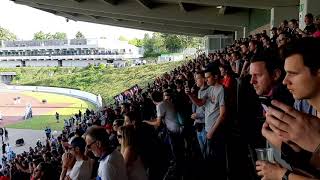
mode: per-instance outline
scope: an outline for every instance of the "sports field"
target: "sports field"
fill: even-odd
[[[81,110],[83,112],[85,112],[86,108],[95,109],[95,106],[91,103],[83,100],[68,96],[57,94],[37,92],[24,92],[19,91],[15,92],[0,92],[0,111],[4,119],[0,122],[0,126],[3,126],[11,128],[28,129],[43,130],[46,126],[50,126],[53,130],[62,130],[64,123],[63,119],[68,118]],[[27,104],[31,104],[32,107],[33,117],[32,119],[24,120],[25,109]],[[55,114],[57,111],[60,115],[60,122],[56,123]],[[18,97],[22,100],[18,103],[13,100]],[[44,103],[41,101],[45,99],[47,101]]]

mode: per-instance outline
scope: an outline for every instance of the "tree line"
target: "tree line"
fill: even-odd
[[[46,33],[42,31],[40,31],[33,34],[33,40],[63,40],[68,39],[67,34],[63,32],[50,33]],[[13,33],[9,31],[9,30],[2,27],[0,27],[0,42],[1,40],[8,41],[13,40],[17,40],[17,36]],[[75,39],[85,39],[85,37],[82,32],[78,31],[75,36]]]
[[[144,48],[144,56],[147,57],[155,57],[160,55],[161,54],[174,53],[181,52],[183,49],[188,48],[198,48],[202,46],[203,44],[203,38],[201,37],[195,37],[191,36],[181,35],[162,33],[161,33],[156,32],[151,35],[146,33],[143,39],[134,38],[134,39],[129,40],[129,44],[135,45],[135,46]]]
[[[156,32],[151,34],[146,33],[142,39],[135,38],[130,40],[125,37],[121,35],[118,39],[122,41],[128,41],[128,43],[144,49],[144,57],[156,57],[162,54],[175,53],[180,52],[186,48],[199,48],[202,44],[202,37],[195,37],[191,36],[161,33]],[[68,39],[67,34],[63,32],[49,33],[44,32],[40,31],[33,34],[33,40],[64,40]],[[0,40],[6,40],[4,41],[13,40],[17,40],[17,36],[15,34],[4,28],[0,27]],[[82,32],[78,31],[74,38],[79,39],[84,39],[85,37]]]

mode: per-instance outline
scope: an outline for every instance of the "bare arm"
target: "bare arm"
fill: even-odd
[[[67,170],[67,168],[62,168],[62,169],[59,180],[64,180],[66,176]]]
[[[144,120],[143,122],[148,123],[146,124],[154,126],[159,127],[161,123],[161,122],[160,118],[156,118],[156,119],[149,121]]]
[[[240,70],[240,61],[238,64],[236,63],[235,73],[240,74],[241,73]]]
[[[198,106],[203,106],[205,104],[206,100],[204,99],[200,99],[195,96],[192,94],[187,94],[190,99],[192,102],[194,104]]]
[[[136,154],[132,148],[131,147],[127,147],[127,149],[126,147],[123,153],[124,160],[125,162],[125,164],[127,167],[131,164],[130,163],[134,162],[136,158]]]
[[[210,131],[211,135],[213,135],[218,127],[222,124],[225,119],[225,113],[226,109],[225,105],[221,105],[223,106],[220,106],[220,114],[218,118],[214,124],[211,128]]]
[[[20,164],[16,163],[16,165],[17,169],[18,169],[23,172],[28,173],[30,173],[29,169],[27,169],[23,168]]]
[[[250,63],[247,61],[246,60],[241,71],[241,76],[242,78],[245,74],[248,67]]]

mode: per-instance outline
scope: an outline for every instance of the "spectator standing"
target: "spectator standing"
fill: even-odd
[[[181,131],[176,111],[174,105],[171,100],[172,100],[172,94],[168,92],[163,93],[156,91],[151,94],[151,97],[155,105],[156,105],[157,117],[155,120],[149,121],[144,120],[143,122],[156,127],[160,127],[162,124],[162,130],[165,137],[164,142],[168,147],[169,151],[169,159],[172,163],[171,165],[176,168],[177,176],[182,175],[182,168],[183,162],[184,156],[183,158],[184,153],[183,138],[181,134]]]
[[[127,168],[128,180],[148,180],[144,166],[138,153],[138,150],[136,137],[135,130],[133,125],[130,125],[126,126],[121,126],[117,133],[117,137],[121,145],[121,151],[120,151],[124,158],[125,163]]]
[[[88,150],[91,150],[94,155],[95,156],[99,158],[99,163],[97,180],[128,180],[125,163],[123,158],[120,152],[114,149],[110,144],[109,140],[108,135],[104,128],[96,127],[92,127],[87,130],[86,138],[85,140],[87,145],[86,146]]]
[[[58,112],[55,113],[56,122],[59,123],[60,116]]]
[[[80,121],[82,121],[82,113],[80,109],[78,115]]]
[[[192,96],[188,90],[186,92],[194,103],[199,106],[204,106],[205,110],[205,128],[207,140],[206,145],[207,151],[206,149],[207,162],[211,165],[207,165],[210,166],[214,165],[217,171],[216,176],[219,179],[225,179],[226,172],[225,165],[225,142],[223,132],[223,125],[225,118],[225,110],[226,112],[225,103],[225,99],[224,90],[223,86],[219,83],[220,79],[220,72],[219,68],[217,64],[209,64],[205,72],[205,77],[207,81],[207,85],[210,87],[205,91],[203,91],[203,95],[199,98]]]
[[[307,35],[309,36],[313,34],[317,30],[315,25],[313,21],[314,21],[314,18],[312,14],[310,13],[309,13],[305,15],[304,21],[306,25],[306,26],[303,32]]]
[[[194,123],[196,128],[197,134],[197,138],[199,143],[200,149],[204,158],[205,158],[206,154],[205,148],[206,142],[206,133],[204,128],[205,122],[205,110],[203,106],[198,106],[195,104],[194,103],[195,108],[194,113],[190,117],[196,121]],[[204,93],[207,89],[208,87],[205,82],[204,72],[202,71],[198,71],[195,76],[196,86],[200,88],[198,92],[198,98],[200,98],[201,99]],[[188,95],[191,96],[191,95],[192,94]]]
[[[2,143],[2,154],[5,154],[6,152],[6,145],[3,141]]]
[[[51,128],[47,126],[45,130],[45,133],[48,140],[50,140],[51,136]]]
[[[3,138],[4,132],[4,130],[1,126],[0,128],[0,134],[2,142],[4,142]]]
[[[67,176],[72,180],[87,180],[91,179],[92,172],[93,168],[94,161],[88,158],[85,154],[85,150],[86,144],[85,140],[81,137],[75,137],[71,142],[70,146],[69,144],[70,152],[74,157],[75,157],[76,161],[69,175]]]
[[[5,127],[4,129],[5,141],[8,141],[9,139],[8,135],[8,131]]]

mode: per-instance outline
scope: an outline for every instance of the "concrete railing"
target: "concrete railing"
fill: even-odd
[[[98,107],[96,108],[101,108],[102,106],[102,99],[100,95],[97,95],[90,93],[78,90],[73,89],[61,88],[52,87],[34,86],[19,86],[11,85],[7,85],[5,86],[1,86],[0,89],[12,90],[12,91],[16,90],[17,91],[29,91],[40,92],[53,93],[65,95],[74,97],[88,101],[92,103]]]

